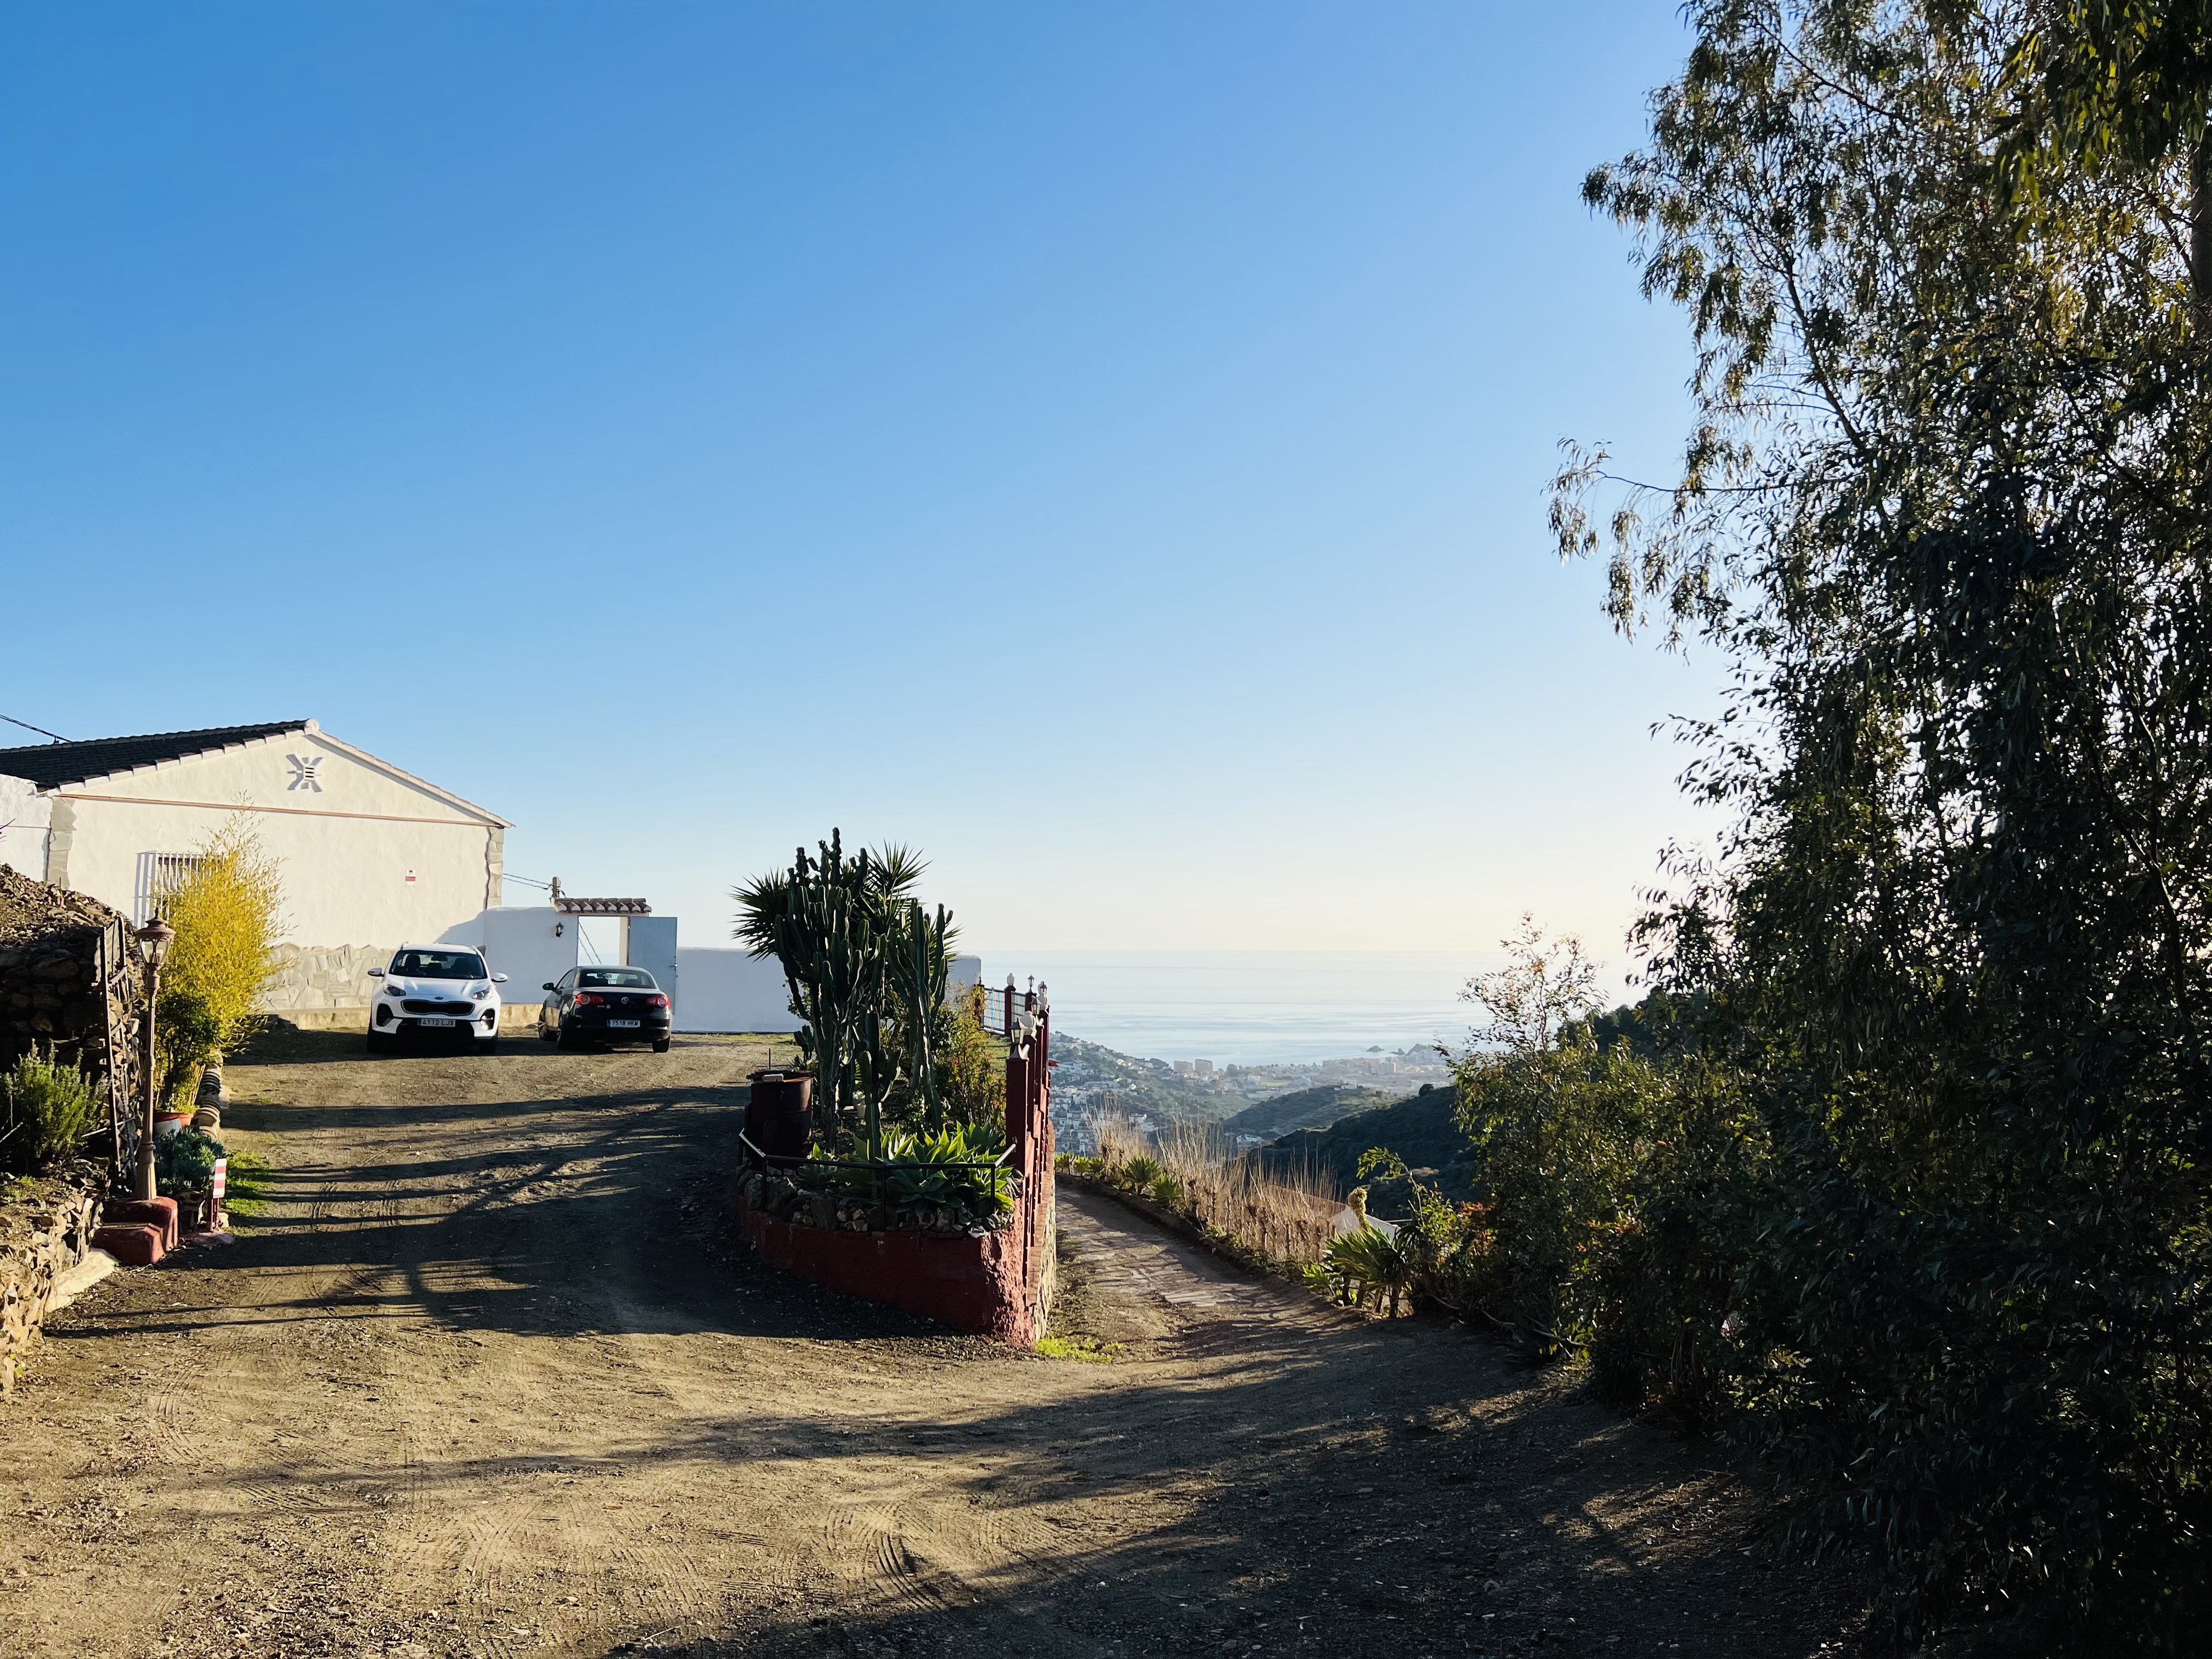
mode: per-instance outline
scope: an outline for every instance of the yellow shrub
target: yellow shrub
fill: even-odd
[[[232,816],[198,851],[197,862],[186,876],[158,896],[161,913],[177,934],[163,973],[164,991],[198,1000],[216,1024],[220,1048],[228,1052],[250,1036],[261,1022],[259,995],[282,927],[282,892],[276,861],[264,848],[246,813]]]

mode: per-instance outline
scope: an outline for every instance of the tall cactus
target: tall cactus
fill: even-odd
[[[830,842],[819,844],[819,858],[810,860],[803,847],[796,854],[781,912],[771,919],[775,951],[796,994],[793,1012],[804,1022],[803,1042],[836,1121],[858,1130],[854,1058],[869,1036],[864,1022],[883,1000],[884,960],[868,852],[848,860],[836,831]]]
[[[908,1075],[924,1098],[927,1133],[939,1133],[944,1127],[944,1113],[938,1090],[933,1053],[932,1034],[945,1007],[951,959],[951,912],[939,905],[933,920],[918,902],[908,901],[889,955],[889,980],[907,1033]]]

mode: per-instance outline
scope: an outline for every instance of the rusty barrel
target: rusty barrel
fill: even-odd
[[[806,1154],[811,1130],[811,1100],[814,1080],[811,1074],[795,1070],[766,1069],[750,1073],[750,1091],[745,1115],[746,1133],[755,1146],[771,1156],[803,1157]]]

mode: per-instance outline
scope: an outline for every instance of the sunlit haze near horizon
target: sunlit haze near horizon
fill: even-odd
[[[645,895],[698,945],[727,941],[731,886],[840,825],[849,842],[908,842],[933,861],[926,886],[988,961],[1099,951],[1491,951],[1525,910],[1613,960],[1664,843],[1706,832],[1674,782],[1687,756],[1652,726],[1711,708],[1717,665],[1618,640],[1600,612],[1604,573],[1551,555],[1542,495],[1563,436],[1612,442],[1625,470],[1663,475],[1688,420],[1682,320],[1639,298],[1629,240],[1580,204],[1582,173],[1640,142],[1648,89],[1672,75],[1686,41],[1672,7],[1229,4],[1097,8],[726,5],[14,8],[0,23],[0,349],[1,712],[78,738],[303,717],[508,818],[507,869],[583,892]]]

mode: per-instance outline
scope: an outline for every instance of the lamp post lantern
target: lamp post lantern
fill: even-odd
[[[175,937],[174,930],[157,917],[136,934],[148,969],[143,1036],[143,1101],[133,1196],[142,1200],[155,1197],[155,1149],[154,1146],[157,1086],[155,1073],[155,1014],[161,966]]]

